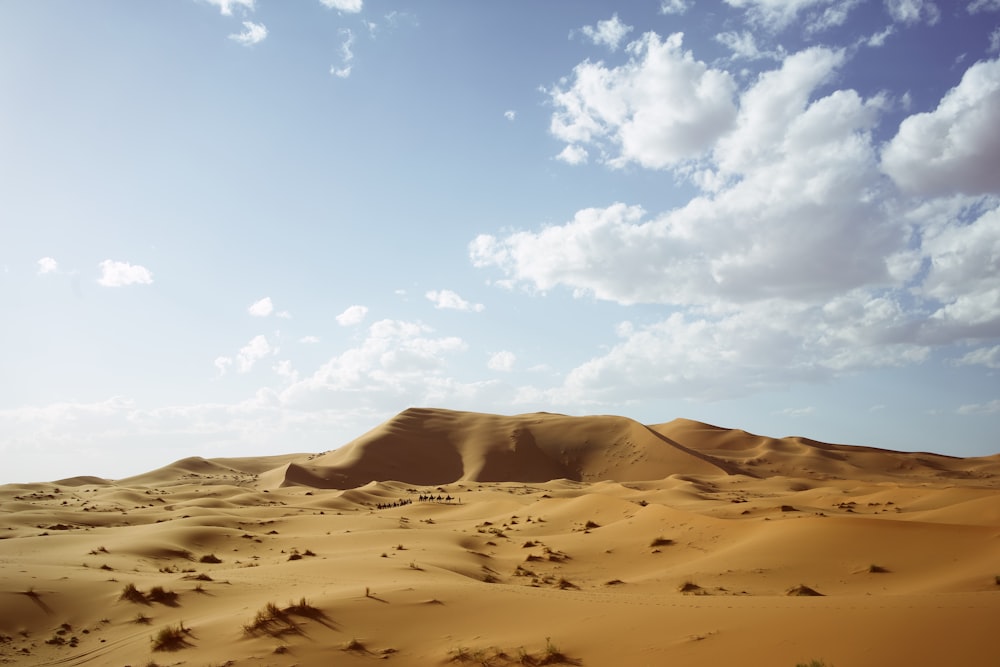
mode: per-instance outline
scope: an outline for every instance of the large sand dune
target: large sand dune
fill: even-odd
[[[126,480],[89,477],[0,487],[0,663],[33,665],[361,665],[380,658],[399,665],[794,665],[818,659],[835,666],[993,664],[997,661],[994,636],[1000,601],[1000,456],[969,459],[821,443],[798,437],[775,439],[680,419],[649,427],[615,416],[573,417],[550,414],[503,416],[413,408],[331,453],[236,459],[187,459]]]

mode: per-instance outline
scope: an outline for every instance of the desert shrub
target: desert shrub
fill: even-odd
[[[203,563],[216,564],[224,562],[219,558],[213,554],[207,554],[202,556],[199,560],[199,562]]]
[[[829,665],[823,661],[814,659],[807,663],[798,663],[795,667],[833,667],[833,665]]]
[[[178,597],[178,593],[164,589],[162,586],[154,586],[146,596],[147,600],[164,604],[171,605],[175,604]]]
[[[347,651],[366,652],[367,650],[364,644],[356,638],[353,638],[343,646],[341,650]]]
[[[147,601],[146,596],[133,584],[129,582],[123,589],[119,599],[129,601],[135,603],[146,603]]]
[[[650,546],[651,547],[668,546],[673,544],[675,542],[671,539],[662,537],[663,536],[658,536],[651,541]]]
[[[191,631],[183,625],[183,621],[174,626],[166,626],[161,629],[151,638],[153,651],[169,651],[181,649],[187,646],[186,635]]]

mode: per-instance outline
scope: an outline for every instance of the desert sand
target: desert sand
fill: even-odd
[[[998,664],[997,624],[1000,619],[1000,457],[961,458],[822,443],[796,437],[776,439],[681,419],[649,426],[622,417],[539,414],[505,416],[412,408],[352,442],[326,453],[235,459],[187,459],[130,479],[85,478],[0,486],[0,663],[21,665],[364,665],[380,659],[396,665],[728,665],[779,667],[818,663],[837,667]]]

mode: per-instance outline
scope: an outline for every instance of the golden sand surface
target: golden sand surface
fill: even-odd
[[[622,417],[537,414],[506,416],[412,408],[339,449],[324,453],[231,459],[186,459],[131,479],[109,480],[93,477],[0,486],[0,663],[22,665],[365,665],[381,659],[397,665],[656,665],[793,667],[817,661],[831,667],[1000,664],[1000,457],[962,458],[821,443],[801,438],[770,438],[681,419],[647,426]]]

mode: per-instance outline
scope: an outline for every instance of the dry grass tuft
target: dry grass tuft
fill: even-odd
[[[175,651],[186,647],[189,645],[186,638],[190,633],[190,629],[185,627],[182,621],[175,626],[167,626],[161,629],[151,638],[153,651]]]

